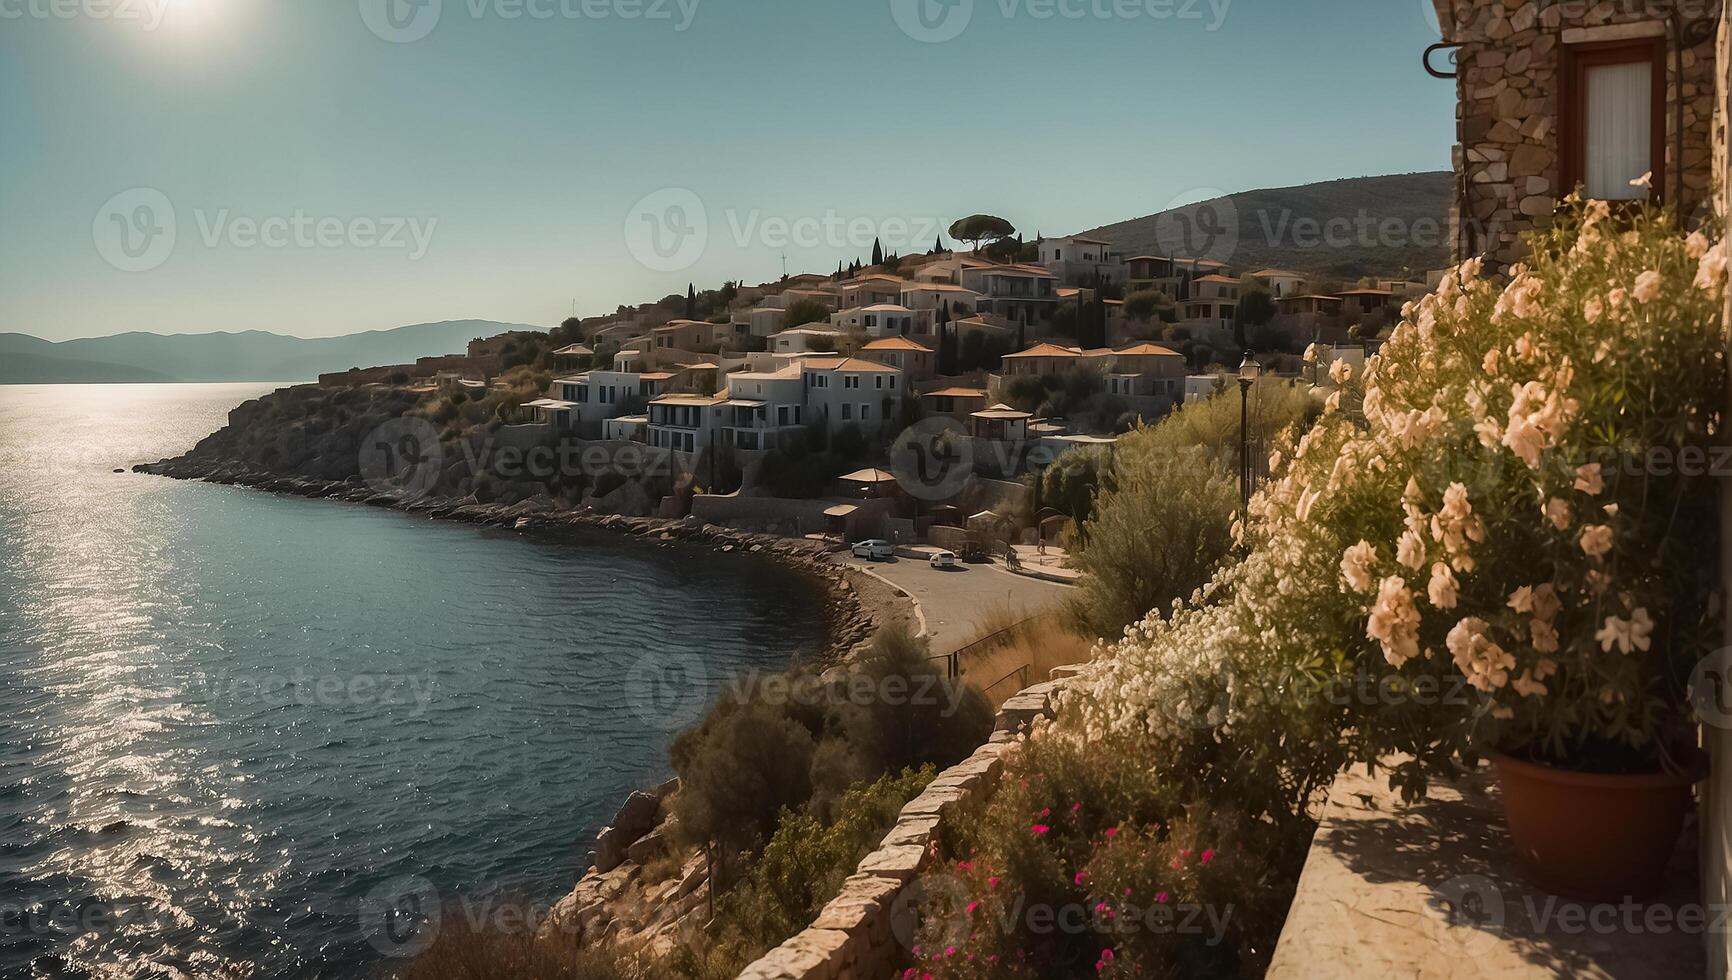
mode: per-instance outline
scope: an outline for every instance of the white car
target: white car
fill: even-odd
[[[929,560],[930,566],[935,569],[946,569],[958,567],[958,557],[952,552],[944,551],[932,555]]]
[[[872,560],[887,560],[894,557],[895,547],[891,542],[879,539],[860,541],[852,546],[852,554],[856,557],[866,558]]]

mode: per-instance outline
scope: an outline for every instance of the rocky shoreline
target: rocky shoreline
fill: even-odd
[[[606,515],[562,509],[545,499],[531,499],[512,504],[488,504],[373,489],[355,480],[334,481],[277,474],[247,464],[186,455],[132,467],[135,473],[237,486],[310,499],[325,499],[393,510],[425,517],[530,533],[572,529],[598,529],[665,544],[679,542],[726,554],[752,554],[773,560],[812,577],[824,591],[830,641],[819,660],[826,664],[843,663],[869,641],[878,628],[878,618],[856,591],[843,569],[828,559],[830,548],[819,542],[744,531],[692,521]]]

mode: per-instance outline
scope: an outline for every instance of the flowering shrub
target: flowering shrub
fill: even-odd
[[[1276,829],[1215,808],[1177,806],[1148,771],[1103,769],[1072,745],[1051,741],[1031,744],[1013,765],[996,800],[947,824],[944,852],[953,857],[921,879],[927,899],[909,978],[1100,976],[1127,977],[1260,975],[1275,942],[1297,869],[1271,859],[1274,852],[1303,856],[1304,847],[1279,846]]]
[[[1395,784],[1418,794],[1428,774],[1486,746],[1583,769],[1652,769],[1688,717],[1684,679],[1712,645],[1710,618],[1716,522],[1710,465],[1725,371],[1719,323],[1727,269],[1726,248],[1699,232],[1683,238],[1663,212],[1613,219],[1604,203],[1577,207],[1531,243],[1532,261],[1500,289],[1471,261],[1415,305],[1356,382],[1337,364],[1324,418],[1271,461],[1275,479],[1256,495],[1240,534],[1250,553],[1164,622],[1155,616],[1128,631],[1094,688],[1074,699],[1071,738],[1120,731],[1151,739],[1165,755],[1199,757],[1205,766],[1174,776],[1189,786],[1242,780],[1219,763],[1243,752],[1253,763],[1244,774],[1273,808],[1301,809],[1324,771],[1350,759],[1370,763],[1401,752]]]

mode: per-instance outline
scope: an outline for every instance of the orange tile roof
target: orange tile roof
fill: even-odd
[[[1144,342],[1114,351],[1114,353],[1127,355],[1140,356],[1183,356],[1181,353],[1160,345],[1148,342]]]
[[[1279,269],[1266,269],[1251,273],[1252,276],[1261,278],[1270,277],[1303,278],[1301,274]]]
[[[874,341],[865,345],[861,350],[889,350],[912,351],[931,353],[931,349],[924,346],[906,337],[892,337]]]
[[[1199,277],[1196,282],[1214,282],[1234,284],[1238,284],[1239,280],[1215,274]]]
[[[1021,352],[1003,355],[1007,358],[1058,357],[1081,357],[1081,352],[1075,349],[1062,347],[1049,343],[1041,343]]]
[[[976,397],[984,399],[987,395],[987,391],[983,389],[960,387],[953,387],[924,393],[921,397],[943,397],[972,398]]]

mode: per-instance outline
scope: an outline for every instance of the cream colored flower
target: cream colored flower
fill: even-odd
[[[1437,563],[1433,565],[1431,578],[1428,587],[1428,597],[1432,605],[1439,609],[1453,609],[1458,604],[1459,592],[1459,585],[1449,566],[1443,563]]]
[[[1342,399],[1342,393],[1339,389],[1329,395],[1325,400],[1324,405],[1324,414],[1328,415],[1339,411]]]
[[[1411,593],[1403,579],[1392,575],[1381,582],[1376,603],[1368,619],[1367,637],[1379,642],[1389,663],[1398,668],[1419,655],[1418,632],[1420,618]]]
[[[1614,539],[1613,530],[1607,525],[1592,525],[1583,529],[1580,539],[1581,548],[1589,556],[1595,558],[1602,558],[1612,550]]]
[[[1728,264],[1728,254],[1726,241],[1722,241],[1715,244],[1704,253],[1699,263],[1697,275],[1694,284],[1698,289],[1713,290],[1723,285],[1726,279]]]
[[[1488,350],[1483,359],[1482,368],[1485,373],[1494,377],[1498,374],[1502,349],[1494,347]]]
[[[1628,621],[1608,616],[1601,629],[1596,632],[1595,639],[1599,642],[1603,652],[1610,652],[1615,649],[1626,656],[1635,651],[1648,651],[1651,647],[1651,636],[1654,625],[1645,609],[1637,609]]]
[[[1599,297],[1595,296],[1587,299],[1584,303],[1583,310],[1584,318],[1588,324],[1594,324],[1600,321],[1604,314],[1604,303]]]
[[[1533,672],[1529,671],[1524,673],[1512,682],[1511,686],[1521,697],[1534,697],[1546,695],[1548,690],[1545,684],[1535,679]]]
[[[1623,308],[1626,305],[1628,293],[1622,287],[1611,289],[1607,297],[1609,306],[1615,311]]]
[[[1693,260],[1699,260],[1708,250],[1710,246],[1709,238],[1699,230],[1691,233],[1686,240],[1686,251],[1687,257]]]
[[[1345,384],[1352,377],[1352,368],[1346,359],[1336,359],[1329,369],[1329,377],[1332,382],[1337,385]]]
[[[1341,573],[1344,579],[1355,592],[1366,593],[1371,591],[1375,582],[1373,571],[1377,558],[1375,546],[1364,540],[1346,549],[1340,564]]]
[[[1516,415],[1513,410],[1509,425],[1503,435],[1502,444],[1513,452],[1531,469],[1538,469],[1546,441],[1544,433],[1524,416]]]
[[[1486,417],[1475,423],[1474,429],[1481,445],[1488,449],[1494,449],[1500,445],[1503,439],[1504,431],[1500,422],[1494,418]]]
[[[1552,624],[1538,619],[1529,622],[1530,636],[1530,642],[1536,652],[1545,653],[1556,653],[1559,648],[1559,637],[1556,629]]]
[[[1315,363],[1321,358],[1322,349],[1320,345],[1316,343],[1311,343],[1307,348],[1303,356],[1304,363]]]
[[[1516,665],[1514,658],[1489,638],[1489,626],[1484,620],[1470,617],[1459,622],[1448,634],[1446,644],[1458,666],[1470,684],[1480,691],[1490,693],[1507,686],[1510,672]]]
[[[1568,501],[1558,498],[1551,498],[1546,504],[1543,509],[1545,516],[1558,531],[1567,531],[1572,521],[1572,507]]]
[[[1533,603],[1534,589],[1529,586],[1522,586],[1512,593],[1507,602],[1508,607],[1518,613],[1531,613],[1533,609]]]
[[[1653,175],[1652,171],[1648,171],[1641,176],[1629,182],[1631,187],[1642,189],[1652,189]]]
[[[1637,278],[1632,294],[1637,301],[1644,303],[1650,303],[1659,296],[1662,279],[1658,271],[1650,270],[1642,273]]]
[[[1425,564],[1426,556],[1426,550],[1424,542],[1421,536],[1411,530],[1404,533],[1398,541],[1397,554],[1398,563],[1410,569],[1417,571]]]
[[[1604,492],[1604,483],[1601,463],[1590,463],[1577,468],[1574,489],[1590,496],[1598,496]]]

